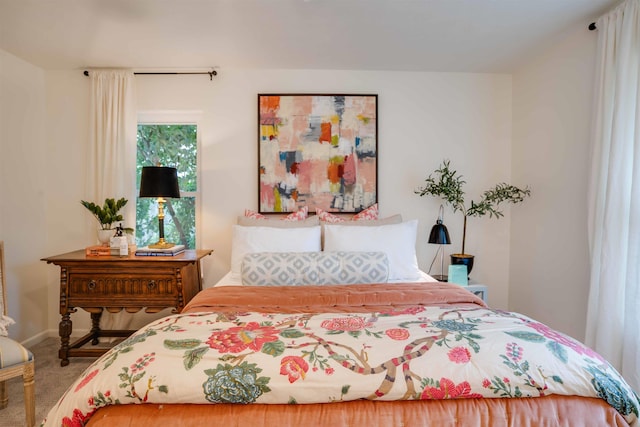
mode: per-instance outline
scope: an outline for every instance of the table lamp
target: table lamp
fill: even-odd
[[[444,209],[441,204],[438,218],[435,225],[432,228],[430,232],[428,243],[440,245],[438,249],[440,252],[440,261],[441,265],[440,274],[432,276],[438,281],[445,282],[448,280],[448,276],[444,274],[444,249],[443,245],[451,243],[448,231],[446,227],[443,223],[443,217]],[[437,251],[436,256],[437,258]]]
[[[159,239],[157,243],[149,245],[150,248],[159,249],[164,249],[174,247],[173,243],[166,242],[164,238],[164,210],[165,198],[180,198],[179,188],[177,174],[177,169],[172,167],[152,166],[146,166],[142,168],[139,197],[157,197],[158,207]]]

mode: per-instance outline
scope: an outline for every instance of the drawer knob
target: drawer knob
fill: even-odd
[[[147,285],[148,289],[151,290],[156,288],[156,281],[154,280],[150,280]]]
[[[96,286],[96,282],[95,280],[91,280],[87,285],[88,289],[90,290],[94,290]]]

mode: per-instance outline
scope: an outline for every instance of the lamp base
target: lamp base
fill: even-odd
[[[157,249],[167,249],[172,247],[176,245],[175,244],[164,241],[164,239],[162,239],[154,244],[147,245],[150,247],[148,248]]]
[[[433,278],[440,282],[448,282],[448,276],[446,275],[432,275]]]

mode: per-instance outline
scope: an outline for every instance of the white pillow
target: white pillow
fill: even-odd
[[[413,220],[397,224],[363,227],[349,225],[329,224],[324,225],[324,251],[380,251],[386,253],[389,261],[389,281],[417,281],[421,276],[417,261],[415,246],[416,242],[418,220]]]
[[[321,239],[320,241],[321,230],[321,226],[292,228],[280,228],[247,226],[233,225],[232,249],[231,258],[231,273],[234,278],[240,278],[242,261],[245,255],[249,253],[262,252],[313,252],[321,250]]]
[[[319,217],[315,215],[302,220],[290,221],[279,219],[261,219],[242,216],[238,216],[237,220],[237,224],[243,226],[257,226],[261,227],[284,228],[288,228],[311,227],[320,225]]]

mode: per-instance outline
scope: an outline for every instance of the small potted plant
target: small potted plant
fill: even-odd
[[[113,224],[118,222],[123,221],[123,215],[118,213],[127,203],[129,201],[123,197],[116,201],[114,198],[107,198],[102,206],[82,200],[81,204],[91,212],[98,221],[100,225],[98,232],[98,238],[103,244],[109,242],[110,238],[115,235],[116,230],[112,228]],[[133,233],[133,228],[122,228],[126,233]]]
[[[465,264],[469,273],[472,269],[474,256],[465,253],[467,217],[481,217],[487,214],[491,217],[499,218],[504,216],[499,205],[504,202],[516,204],[521,202],[531,194],[529,188],[522,189],[509,184],[500,183],[485,191],[478,203],[472,200],[469,205],[465,205],[465,194],[462,187],[466,183],[456,171],[451,169],[449,160],[444,160],[441,166],[425,180],[426,185],[414,192],[421,196],[427,195],[441,198],[445,204],[450,205],[454,212],[461,211],[464,217],[461,253],[450,255],[452,264]]]

